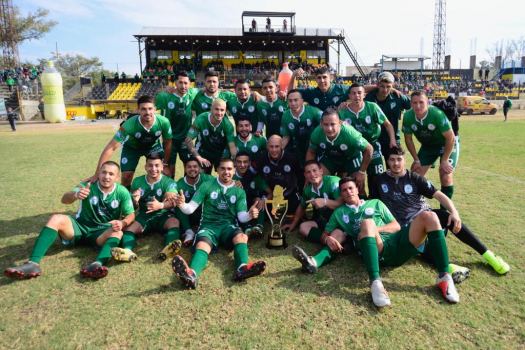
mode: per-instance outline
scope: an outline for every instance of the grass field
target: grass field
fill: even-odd
[[[326,349],[343,348],[471,348],[510,349],[523,348],[525,341],[524,219],[525,205],[525,116],[513,117],[509,123],[503,123],[499,112],[497,117],[461,117],[460,131],[462,151],[455,177],[456,190],[454,200],[464,221],[478,234],[489,249],[502,256],[512,267],[508,276],[498,276],[478,254],[452,237],[447,238],[451,262],[471,268],[471,278],[457,287],[462,301],[456,305],[447,304],[434,285],[436,274],[433,268],[416,258],[400,268],[382,270],[383,281],[392,301],[392,307],[380,311],[372,304],[364,263],[356,256],[343,256],[314,275],[303,275],[289,250],[267,251],[262,240],[250,242],[250,256],[252,260],[267,259],[269,269],[265,275],[237,285],[231,279],[234,269],[232,254],[223,250],[212,256],[207,267],[200,276],[200,286],[194,291],[185,290],[174,276],[168,263],[157,263],[154,258],[163,247],[163,239],[155,234],[139,240],[135,251],[140,259],[132,264],[109,262],[110,274],[98,282],[79,277],[79,268],[92,262],[97,253],[90,247],[65,248],[56,242],[42,261],[43,276],[30,280],[11,280],[2,275],[0,279],[0,349],[37,349],[251,348],[271,349],[278,348]],[[93,172],[100,152],[114,132],[113,124],[99,123],[67,126],[21,124],[17,133],[12,133],[6,123],[0,124],[0,194],[0,269],[26,261],[38,234],[52,213],[74,213],[78,207],[62,205],[59,197]],[[299,243],[307,252],[316,253],[320,248],[299,238],[297,232],[288,236],[290,247]],[[429,178],[437,184],[437,170],[431,170]],[[184,248],[181,255],[191,259],[190,249]],[[142,162],[138,174],[144,174]]]

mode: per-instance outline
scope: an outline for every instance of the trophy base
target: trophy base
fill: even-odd
[[[274,238],[271,236],[269,236],[268,239],[266,246],[268,249],[279,250],[286,249],[288,245],[287,245],[285,237]]]

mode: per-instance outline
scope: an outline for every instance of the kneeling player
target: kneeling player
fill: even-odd
[[[177,205],[183,213],[188,215],[193,213],[199,205],[203,204],[203,212],[201,222],[194,245],[195,249],[195,254],[189,267],[181,256],[176,255],[172,262],[172,267],[175,275],[183,281],[189,289],[194,289],[198,283],[198,276],[207,263],[209,254],[218,248],[219,244],[229,249],[233,249],[236,266],[236,271],[233,277],[234,281],[239,281],[262,274],[266,267],[266,262],[261,260],[253,263],[249,263],[247,242],[248,238],[237,225],[237,219],[242,223],[258,217],[257,202],[247,211],[246,196],[244,190],[235,186],[232,178],[234,173],[234,164],[232,160],[224,158],[219,162],[218,179],[208,181],[202,185],[193,197],[190,203],[185,203],[184,196],[177,196]]]
[[[340,180],[340,189],[345,205],[336,209],[332,215],[325,231],[328,236],[326,240],[327,246],[315,257],[308,256],[300,247],[293,247],[293,255],[303,266],[303,270],[312,273],[323,264],[331,261],[343,250],[342,245],[348,237],[360,251],[369,276],[373,301],[377,307],[390,306],[390,300],[384,288],[379,275],[379,265],[388,266],[401,266],[413,256],[422,253],[427,245],[434,257],[439,274],[437,278],[437,285],[442,291],[445,298],[450,302],[455,303],[459,302],[459,296],[456,290],[449,270],[448,253],[444,234],[436,215],[430,211],[422,213],[408,225],[401,227],[383,203],[378,200],[363,201],[359,199],[357,186],[352,178],[347,177]],[[344,234],[335,231],[338,227]]]
[[[327,237],[323,232],[328,221],[333,211],[343,204],[343,200],[340,196],[339,187],[339,182],[340,178],[336,176],[324,175],[322,168],[319,162],[315,160],[310,160],[305,163],[304,174],[308,184],[303,191],[303,195],[300,204],[297,208],[292,223],[283,226],[283,230],[288,231],[292,231],[299,225],[299,230],[300,234],[311,242],[324,244]],[[311,203],[313,206],[313,216],[311,220],[300,223],[306,212],[307,205]]]
[[[145,234],[151,232],[165,233],[165,248],[156,256],[161,260],[174,257],[181,248],[179,222],[169,210],[173,207],[172,201],[166,199],[169,194],[177,194],[177,184],[170,177],[163,175],[163,165],[161,156],[156,153],[146,155],[145,175],[135,178],[131,184],[133,202],[134,206],[139,208],[139,212],[134,223],[123,229],[122,248],[115,247],[111,251],[112,256],[119,261],[132,261],[137,259],[136,255],[133,251],[136,241],[135,236]]]
[[[40,261],[59,235],[64,245],[73,245],[82,244],[92,246],[100,249],[98,256],[92,264],[81,269],[80,273],[82,277],[89,277],[97,279],[107,276],[108,268],[103,265],[111,258],[110,249],[118,246],[123,234],[122,228],[132,223],[135,217],[130,195],[125,187],[116,183],[118,179],[120,167],[113,160],[103,163],[98,174],[98,181],[92,184],[88,182],[79,184],[75,189],[64,194],[61,201],[65,204],[71,204],[80,199],[79,210],[74,218],[68,215],[56,214],[52,215],[38,237],[28,262],[22,265],[5,269],[5,275],[12,278],[29,278],[41,276]],[[120,221],[121,213],[126,216]]]

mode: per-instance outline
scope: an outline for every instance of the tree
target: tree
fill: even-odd
[[[510,39],[498,41],[493,43],[484,50],[490,57],[492,64],[497,56],[502,56],[502,61],[515,60],[520,60],[525,54],[525,36],[521,35],[518,39]]]
[[[16,30],[16,37],[14,38],[18,45],[19,45],[26,41],[35,40],[39,40],[52,30],[59,22],[47,19],[50,10],[39,8],[34,12],[30,12],[25,16],[22,15],[18,7],[14,5],[14,23]],[[2,30],[0,34],[0,39],[2,43],[7,42],[6,34]]]
[[[91,72],[95,71],[99,71],[103,64],[98,57],[94,57],[88,58],[80,54],[59,54],[58,61],[57,63],[56,53],[52,52],[53,57],[50,59],[55,62],[55,66],[60,70],[62,75],[70,77],[75,77],[79,78],[88,76]]]

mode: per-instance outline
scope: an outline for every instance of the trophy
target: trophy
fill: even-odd
[[[268,234],[268,241],[266,245],[267,249],[285,249],[287,246],[285,235],[281,228],[288,209],[288,201],[284,200],[283,189],[281,186],[275,186],[273,192],[274,196],[272,200],[265,199],[265,210],[269,218],[273,230]]]

